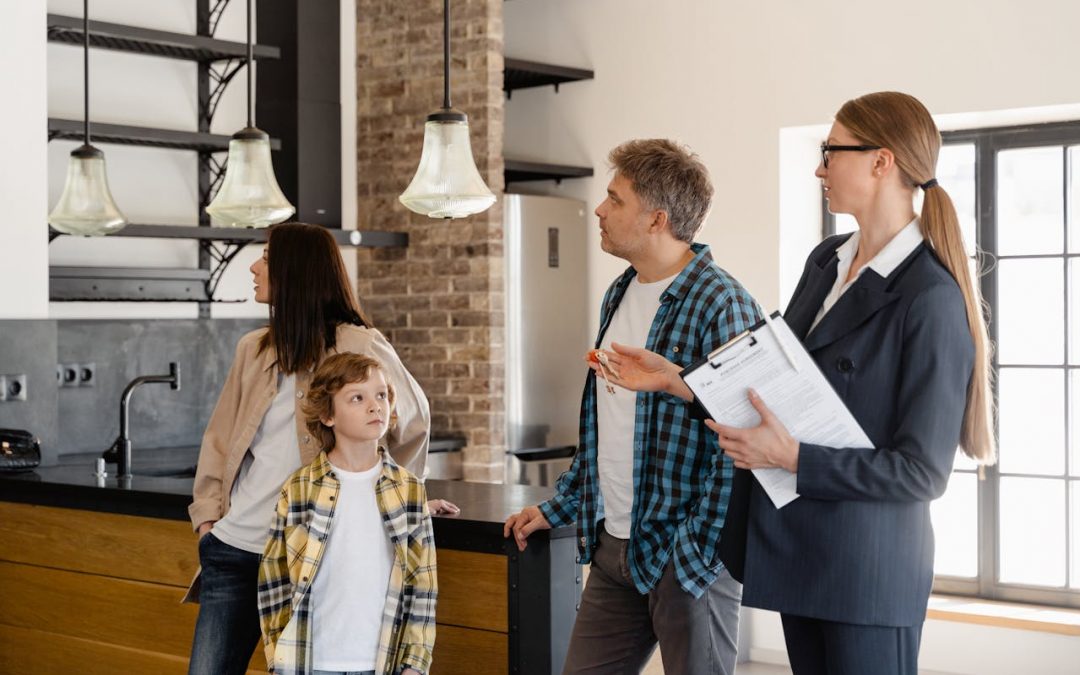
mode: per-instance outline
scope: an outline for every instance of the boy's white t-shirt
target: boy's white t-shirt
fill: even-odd
[[[635,450],[634,445],[637,394],[614,384],[614,394],[607,392],[603,378],[598,373],[596,384],[598,448],[598,469],[605,521],[605,530],[615,538],[626,539],[630,537],[634,489],[633,478]],[[644,347],[660,304],[660,297],[677,275],[656,282],[642,283],[636,275],[629,284],[609,324],[601,345],[604,350],[610,351],[612,341],[629,346]]]
[[[349,472],[334,466],[333,472],[340,482],[331,528],[311,590],[313,666],[315,670],[346,671],[375,670],[383,613],[394,557],[394,548],[386,531],[376,499],[375,487],[382,472],[382,461],[370,469],[362,472]]]

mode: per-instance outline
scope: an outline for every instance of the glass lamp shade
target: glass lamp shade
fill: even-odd
[[[411,211],[434,218],[460,218],[486,211],[495,201],[495,197],[485,184],[476,167],[472,154],[467,119],[463,113],[444,110],[429,116],[426,123],[422,153],[417,171],[410,185],[399,197],[399,201]]]
[[[108,187],[104,155],[101,151],[90,145],[83,145],[72,152],[69,161],[65,186],[59,201],[48,217],[48,223],[56,230],[70,235],[99,236],[107,235],[121,230],[127,223],[125,218],[116,205]]]
[[[271,159],[269,138],[266,133],[256,128],[248,127],[236,133],[230,142],[225,176],[222,184],[211,204],[206,207],[206,212],[222,226],[260,228],[284,221],[294,213],[295,209],[282,192],[275,177]]]

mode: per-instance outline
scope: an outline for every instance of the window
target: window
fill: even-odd
[[[936,532],[935,591],[998,599],[1080,607],[1080,122],[944,132],[937,178],[956,204],[966,247],[975,266],[976,244],[986,255],[980,286],[991,311],[990,334],[996,348],[994,361],[999,461],[980,478],[975,464],[958,453],[947,493],[930,506]],[[832,216],[825,211],[825,234],[855,231],[851,216]]]

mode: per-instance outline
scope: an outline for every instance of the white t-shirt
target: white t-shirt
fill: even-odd
[[[376,499],[375,487],[382,471],[381,460],[371,469],[361,472],[348,472],[334,466],[333,473],[341,483],[330,531],[311,589],[313,652],[313,666],[315,670],[344,671],[374,670],[378,653],[383,612],[394,558],[394,549],[383,523]]]
[[[243,460],[232,489],[229,512],[212,527],[216,538],[229,545],[249,552],[263,554],[282,487],[288,477],[302,465],[297,438],[295,413],[296,399],[296,375],[279,376],[278,390],[257,431]]]
[[[597,388],[598,473],[605,520],[605,531],[617,538],[626,539],[630,537],[634,489],[634,443],[637,393],[615,386],[613,394],[606,391],[604,379],[597,374]],[[677,275],[651,283],[641,283],[636,275],[630,282],[610,322],[601,344],[603,349],[610,350],[612,341],[629,346],[644,347],[660,304],[660,297]]]

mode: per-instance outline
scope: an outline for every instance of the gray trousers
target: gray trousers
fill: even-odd
[[[647,595],[640,594],[633,585],[627,564],[627,542],[611,536],[602,530],[573,630],[563,675],[640,673],[659,642],[665,675],[732,675],[735,671],[741,587],[726,570],[700,598],[696,599],[679,586],[672,563],[668,564],[659,582]]]

